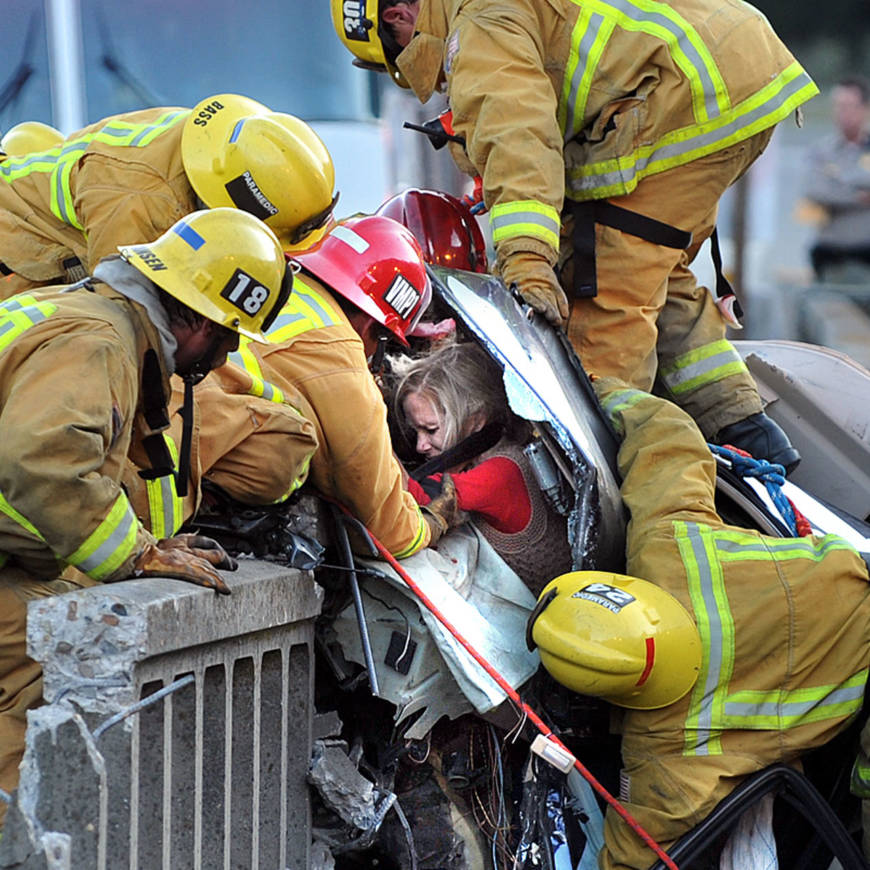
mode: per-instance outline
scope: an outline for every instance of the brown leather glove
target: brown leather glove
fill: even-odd
[[[459,507],[454,483],[451,476],[445,473],[442,477],[442,488],[440,494],[435,497],[426,505],[421,505],[421,511],[430,528],[431,536],[430,545],[435,543],[451,528],[461,523],[465,517]]]
[[[216,541],[205,536],[194,534],[182,534],[147,545],[134,563],[134,577],[158,576],[179,579],[212,589],[221,594],[230,594],[230,590],[216,569],[236,570],[237,564]]]
[[[499,260],[499,272],[506,286],[515,285],[522,298],[536,311],[542,314],[551,323],[556,326],[563,326],[567,323],[569,312],[568,300],[559,283],[553,268],[545,257],[537,253],[526,251],[517,251]]]

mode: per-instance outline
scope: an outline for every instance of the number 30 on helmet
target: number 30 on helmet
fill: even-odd
[[[701,660],[701,644],[697,627],[688,612],[673,595],[646,580],[608,572],[579,571],[562,575],[549,583],[542,591],[528,624],[527,639],[530,649],[537,645],[543,666],[556,681],[579,693],[600,698],[629,709],[650,710],[668,706],[686,695],[697,681]]]

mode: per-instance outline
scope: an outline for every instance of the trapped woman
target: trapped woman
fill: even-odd
[[[418,483],[412,479],[408,486],[421,505],[455,498],[455,511],[439,511],[442,515],[453,516],[453,525],[469,519],[514,572],[523,580],[535,595],[553,578],[572,568],[565,520],[546,502],[522,447],[530,438],[530,426],[510,412],[502,383],[501,371],[481,348],[473,343],[446,343],[417,358],[398,357],[391,360],[396,382],[394,405],[398,420],[414,435],[416,452],[427,461],[420,467],[429,473]]]

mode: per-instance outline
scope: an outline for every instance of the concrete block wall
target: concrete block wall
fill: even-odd
[[[310,574],[248,559],[229,579],[233,594],[225,597],[180,581],[154,579],[116,583],[30,604],[27,651],[43,665],[45,705],[29,715],[27,745],[21,780],[0,845],[0,868],[51,868],[57,870],[264,868],[307,870],[310,858],[310,811],[306,776],[310,757],[313,713],[313,620],[320,611],[322,592]],[[178,685],[173,692],[123,719],[120,715],[159,690]]]

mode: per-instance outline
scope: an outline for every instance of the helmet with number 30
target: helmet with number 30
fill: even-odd
[[[543,665],[556,681],[579,693],[602,698],[620,706],[641,710],[657,709],[675,702],[688,693],[697,680],[701,661],[701,643],[697,627],[688,612],[673,595],[651,582],[635,577],[599,571],[578,571],[565,574],[552,581],[543,589],[529,621],[526,640],[531,648],[537,644]]]
[[[178,221],[153,243],[119,247],[121,256],[156,285],[204,317],[240,334],[261,342],[266,342],[264,334],[289,297],[292,285],[292,272],[287,266],[282,247],[272,230],[253,215],[235,208],[222,207],[193,213]]]

